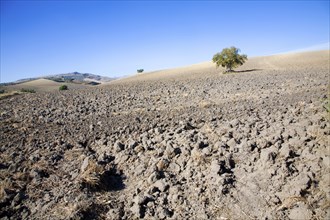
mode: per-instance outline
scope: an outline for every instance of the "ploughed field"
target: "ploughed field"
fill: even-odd
[[[8,98],[0,101],[0,152],[0,179],[1,183],[0,218],[6,219],[227,219],[330,219],[330,189],[329,114],[326,109],[329,101],[329,66],[323,61],[324,65],[309,65],[256,68],[231,74],[220,74],[214,70],[183,74],[177,77],[151,77],[147,74],[84,90],[75,90],[28,94]]]

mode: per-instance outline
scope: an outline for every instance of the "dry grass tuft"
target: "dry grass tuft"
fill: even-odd
[[[0,201],[4,199],[5,198],[7,194],[6,192],[7,190],[12,191],[14,191],[14,187],[12,183],[9,179],[7,179],[5,180],[0,182]]]
[[[82,213],[86,212],[91,206],[93,204],[89,201],[80,201],[80,202],[65,204],[58,204],[53,208],[51,212],[48,213],[47,218],[48,219],[81,219],[84,217]]]
[[[234,217],[232,215],[232,211],[225,205],[218,206],[218,205],[213,204],[210,208],[211,213],[211,217],[214,219],[225,220],[234,219]]]
[[[48,161],[42,160],[39,161],[35,163],[33,163],[31,168],[33,169],[40,170],[48,170],[50,167],[48,163],[46,162]]]
[[[194,162],[197,166],[204,165],[205,165],[210,162],[210,159],[205,156],[200,150],[194,149],[191,152],[191,157]]]
[[[307,134],[316,139],[316,140],[319,144],[323,146],[327,146],[329,141],[329,138],[327,134],[326,135],[326,130],[322,129],[317,126],[312,126],[307,129]]]
[[[70,214],[70,218],[78,217],[79,215],[87,210],[88,210],[91,205],[91,203],[86,201],[82,201],[74,204],[70,204],[72,205],[66,210],[68,214],[69,212]]]
[[[296,204],[299,202],[303,202],[307,204],[307,202],[306,198],[301,197],[297,196],[292,196],[287,198],[283,201],[282,205],[281,205],[276,209],[279,211],[283,209],[286,209],[291,208]]]
[[[95,161],[91,160],[89,160],[87,168],[81,173],[80,178],[81,183],[85,184],[88,186],[94,187],[99,185],[100,183],[100,179],[105,170],[102,166],[98,165]]]
[[[159,160],[157,164],[156,165],[156,166],[159,171],[163,171],[166,170],[169,164],[169,161],[162,159],[160,160]]]
[[[202,101],[199,103],[199,107],[202,108],[208,108],[212,107],[213,103],[209,101]]]

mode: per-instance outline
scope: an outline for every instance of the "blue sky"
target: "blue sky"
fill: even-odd
[[[135,73],[137,69],[142,68],[149,71],[188,65],[211,60],[212,56],[226,47],[235,46],[249,56],[258,56],[267,55],[306,48],[329,48],[329,1],[199,1],[16,1],[1,1],[1,82],[8,82],[23,78],[76,71],[85,73],[93,73],[112,77],[116,77]]]

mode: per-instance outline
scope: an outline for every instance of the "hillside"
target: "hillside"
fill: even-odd
[[[73,73],[56,74],[44,76],[33,78],[28,78],[15,81],[17,82],[12,82],[16,84],[19,83],[31,81],[39,79],[47,79],[58,82],[68,82],[73,81],[77,83],[92,82],[90,81],[99,83],[108,82],[115,79],[116,78],[112,78],[98,75],[87,73],[71,72]]]
[[[42,77],[21,79],[15,82],[10,83],[6,83],[0,84],[0,89],[6,91],[6,93],[1,95],[1,97],[8,97],[14,94],[14,93],[18,93],[21,89],[25,89],[32,90],[36,92],[44,92],[57,91],[60,85],[68,85],[70,89],[79,89],[86,88],[104,83],[109,82],[116,78],[111,78],[93,74],[73,72],[74,73],[56,74]]]
[[[91,85],[81,84],[82,83],[65,82],[59,83],[61,82],[56,82],[52,80],[44,79],[35,79],[37,80],[33,80],[16,84],[8,85],[0,87],[9,93],[16,91],[20,91],[23,89],[32,90],[36,92],[47,92],[58,91],[60,86],[62,85],[66,85],[71,89],[80,89],[87,88],[91,87]]]
[[[250,72],[255,71],[278,70],[282,69],[286,70],[294,68],[296,69],[311,68],[328,68],[329,62],[330,57],[329,50],[324,50],[322,51],[313,51],[297,53],[292,53],[275,55],[269,56],[257,57],[253,57],[249,58],[247,62],[242,66],[236,69],[236,71]],[[197,77],[203,77],[203,75],[214,74],[220,73],[224,70],[222,68],[216,69],[215,64],[210,61],[201,63],[183,67],[172,69],[168,69],[145,73],[132,76],[110,82],[111,83],[135,81],[153,80],[170,79],[176,79],[184,77],[192,78]]]
[[[329,107],[329,51],[277,55],[252,58],[235,73],[223,74],[208,62],[192,66],[137,75],[99,86],[61,92],[25,94],[0,100],[0,218],[9,219],[297,219],[330,219],[330,155],[329,140],[330,136]],[[42,81],[45,85],[50,81]]]

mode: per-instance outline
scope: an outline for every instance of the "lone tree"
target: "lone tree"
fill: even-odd
[[[244,54],[240,55],[239,53],[240,51],[241,50],[235,47],[231,47],[229,48],[225,48],[220,52],[222,53],[218,53],[213,56],[212,61],[217,64],[216,65],[217,69],[220,65],[221,66],[226,68],[226,72],[233,72],[233,68],[235,68],[243,64],[244,64],[247,59],[247,55]]]
[[[145,69],[137,69],[137,73],[142,73],[144,70]]]

